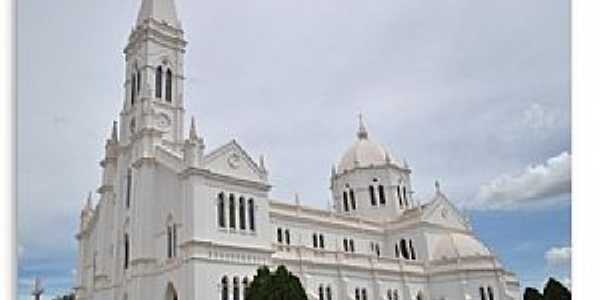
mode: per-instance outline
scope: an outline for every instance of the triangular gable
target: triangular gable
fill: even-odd
[[[266,179],[266,173],[261,169],[241,146],[234,140],[220,147],[208,154],[203,159],[203,167],[211,171],[211,172],[236,178],[260,182],[264,182]]]
[[[443,194],[438,192],[430,204],[426,206],[423,216],[423,221],[445,227],[461,230],[470,230],[470,226],[468,220],[464,218],[462,214],[458,210]]]

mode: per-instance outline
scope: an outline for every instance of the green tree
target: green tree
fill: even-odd
[[[52,299],[55,300],[75,300],[75,296],[74,293],[71,293],[66,295],[60,296],[56,296],[56,297]]]
[[[291,273],[284,266],[280,266],[273,272],[271,272],[268,267],[261,267],[257,272],[246,291],[246,300],[308,300],[306,293],[299,279]]]
[[[543,296],[537,289],[529,287],[528,286],[525,290],[524,295],[524,300],[543,300]]]
[[[550,278],[546,284],[544,291],[544,295],[543,300],[571,300],[571,292],[563,285],[559,282],[553,278]]]

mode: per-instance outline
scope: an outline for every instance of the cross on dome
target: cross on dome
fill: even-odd
[[[359,115],[359,129],[357,135],[359,139],[368,139],[368,133],[364,122],[362,113],[360,114]]]

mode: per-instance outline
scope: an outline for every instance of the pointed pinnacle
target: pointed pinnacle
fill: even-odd
[[[295,203],[298,207],[300,204],[300,197],[298,193],[296,191],[295,196]]]
[[[189,139],[192,140],[196,141],[199,140],[196,130],[195,119],[193,116],[191,119],[191,123],[189,135]]]
[[[86,208],[90,210],[92,209],[92,194],[91,190],[88,194],[88,196],[86,202]]]
[[[262,170],[266,170],[265,161],[264,155],[260,155],[259,162],[259,166]]]
[[[113,121],[112,131],[111,136],[111,141],[116,143],[117,141],[118,143],[118,136],[117,129],[118,125],[117,121]]]
[[[440,193],[440,184],[438,180],[437,181],[436,179],[435,184],[436,193]]]

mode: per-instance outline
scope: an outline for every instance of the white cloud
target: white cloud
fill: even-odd
[[[545,253],[545,259],[548,266],[552,267],[556,267],[567,266],[571,264],[571,247],[554,247],[550,249]]]
[[[510,175],[503,175],[481,186],[475,200],[469,204],[470,208],[483,209],[513,209],[527,207],[537,207],[547,205],[556,201],[557,196],[565,195],[571,192],[571,156],[568,152],[564,152],[556,156],[548,159],[546,163],[538,165],[530,165],[523,171],[518,174]]]
[[[549,108],[543,106],[538,103],[532,103],[523,113],[524,121],[527,126],[534,129],[539,130],[551,129],[559,125],[560,119],[558,113],[549,109]]]

